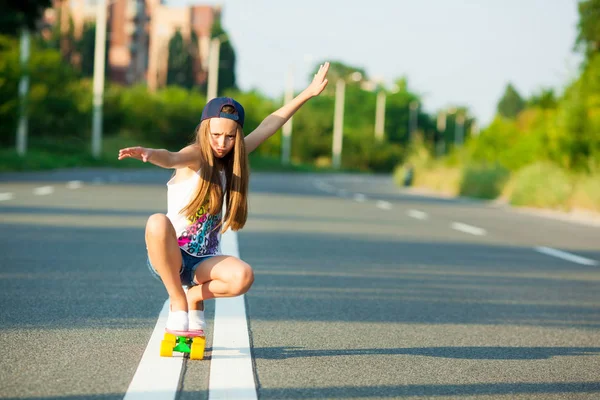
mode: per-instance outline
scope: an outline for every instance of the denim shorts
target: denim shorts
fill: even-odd
[[[216,256],[214,255],[201,256],[199,257],[193,256],[184,251],[185,250],[180,249],[182,257],[182,265],[180,271],[180,275],[181,281],[183,286],[187,286],[189,287],[194,286],[199,284],[194,281],[195,273],[198,265],[202,262],[210,258]],[[147,265],[149,270],[153,277],[161,281],[160,275],[158,273],[151,263],[149,257],[147,259]]]

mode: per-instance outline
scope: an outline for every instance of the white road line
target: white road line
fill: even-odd
[[[14,198],[14,194],[10,192],[6,192],[8,193],[0,193],[0,201],[6,201],[10,200]]]
[[[368,199],[367,198],[364,194],[358,193],[357,192],[354,196],[354,200],[358,202],[364,202]]]
[[[486,234],[486,232],[484,229],[473,226],[458,222],[453,222],[451,225],[452,228],[456,230],[474,235],[481,236]]]
[[[377,207],[384,210],[389,210],[392,208],[392,204],[389,202],[380,200],[376,202],[376,207]]]
[[[534,248],[537,251],[541,253],[559,258],[569,261],[584,265],[595,266],[599,265],[598,261],[579,256],[566,252],[547,247],[543,246],[539,246]]]
[[[407,215],[413,218],[424,220],[428,219],[428,214],[422,211],[412,209],[407,211]]]
[[[48,195],[53,193],[54,191],[54,187],[50,186],[44,186],[36,188],[33,191],[34,195],[40,195],[38,196],[44,195]]]
[[[257,399],[257,395],[251,356],[244,296],[217,299],[215,303],[215,313],[209,383],[209,400],[222,399]],[[223,254],[231,255],[239,258],[238,242],[236,233],[229,230],[222,237],[221,245]]]
[[[152,400],[175,399],[177,394],[183,361],[183,358],[178,353],[174,353],[175,357],[170,358],[164,357],[160,357],[159,353],[168,314],[169,300],[164,303],[151,337],[133,378],[124,397],[124,400],[143,400],[148,399]]]
[[[82,187],[83,186],[83,182],[78,180],[73,180],[75,181],[69,181],[66,185],[67,188],[70,189],[78,189]]]

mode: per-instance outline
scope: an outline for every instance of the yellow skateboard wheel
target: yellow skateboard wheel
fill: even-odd
[[[190,359],[195,360],[202,360],[204,356],[205,345],[205,341],[206,341],[205,337],[195,337],[192,342],[190,352]]]
[[[173,349],[175,345],[175,342],[170,340],[163,340],[162,342],[161,340],[160,355],[162,357],[172,357],[173,355]]]
[[[170,341],[175,342],[177,341],[177,337],[173,334],[166,332],[165,332],[164,336],[164,340],[166,341]]]

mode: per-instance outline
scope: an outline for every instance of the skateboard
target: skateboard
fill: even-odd
[[[162,357],[173,357],[173,352],[177,352],[185,354],[189,354],[189,358],[193,360],[202,360],[204,356],[205,345],[206,341],[205,335],[203,331],[199,330],[200,331],[180,332],[176,334],[166,332],[162,341],[161,340],[160,355]]]

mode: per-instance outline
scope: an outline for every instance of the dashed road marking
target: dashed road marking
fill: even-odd
[[[468,233],[473,235],[482,236],[486,234],[486,232],[484,229],[470,225],[458,222],[453,222],[451,225],[452,228],[459,231],[466,233]]]
[[[33,191],[34,195],[38,195],[40,196],[45,195],[49,195],[53,193],[54,191],[54,187],[52,186],[44,186],[36,188]]]
[[[14,194],[10,192],[5,192],[7,193],[0,193],[0,201],[6,201],[10,200],[14,198]]]
[[[428,219],[428,214],[422,211],[412,209],[407,211],[407,215],[413,218],[419,219],[420,220],[424,220]]]
[[[354,196],[354,200],[358,202],[364,202],[368,199],[367,198],[364,194],[358,193],[357,192]]]
[[[376,207],[377,207],[384,210],[389,210],[392,208],[392,204],[389,202],[380,200],[376,202]]]
[[[325,192],[330,193],[332,193],[336,190],[332,186],[322,181],[319,180],[314,182],[314,186],[319,189]]]
[[[82,187],[83,186],[83,182],[78,180],[73,180],[75,181],[69,181],[66,185],[67,188],[70,189],[78,189]]]
[[[541,253],[559,258],[576,263],[584,265],[593,266],[599,265],[598,261],[590,259],[559,250],[548,247],[543,246],[539,246],[534,248],[537,251]]]

